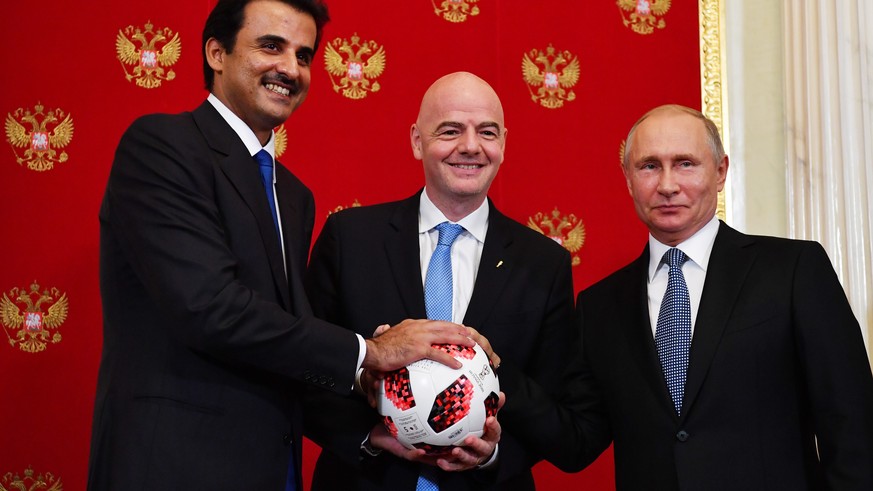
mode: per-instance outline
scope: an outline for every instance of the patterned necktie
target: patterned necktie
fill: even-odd
[[[453,291],[451,257],[451,247],[453,242],[464,229],[461,225],[444,222],[435,227],[439,232],[438,244],[431,257],[426,275],[424,292],[426,311],[428,319],[452,321]]]
[[[254,159],[258,162],[263,185],[264,185],[270,210],[277,233],[279,236],[279,228],[273,185],[273,158],[266,150],[262,149],[254,155]]]
[[[430,260],[425,279],[425,306],[428,319],[452,321],[453,309],[453,287],[451,257],[451,247],[453,242],[464,229],[461,225],[444,222],[435,227],[439,232],[438,243]],[[423,465],[416,486],[416,491],[439,491],[437,468],[429,465]]]
[[[688,258],[680,249],[671,248],[664,255],[661,261],[669,265],[668,284],[660,307],[655,336],[655,342],[669,392],[672,398],[677,414],[681,416],[681,412],[691,343],[691,311],[689,294],[681,267]]]

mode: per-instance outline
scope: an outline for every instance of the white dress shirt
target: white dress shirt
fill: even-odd
[[[269,140],[266,145],[262,146],[259,140],[250,127],[220,101],[214,94],[210,93],[207,99],[240,138],[243,143],[254,160],[254,155],[258,153],[262,149],[268,152],[273,160],[273,178],[272,180],[275,210],[278,223],[281,223],[281,216],[278,204],[278,195],[275,188],[276,178],[275,151],[275,139],[272,132]],[[282,250],[283,267],[287,277],[287,266],[284,251],[284,241],[282,227],[277,227],[279,230],[280,245]]]
[[[465,230],[452,242],[451,253],[453,296],[452,322],[462,324],[472,295],[488,227],[489,207],[487,199],[474,211],[457,222],[451,222],[445,216],[427,196],[426,187],[421,194],[419,212],[419,244],[422,284],[424,286],[430,261],[439,239],[439,231],[434,228],[442,222],[458,223]],[[490,458],[477,468],[484,469],[492,467],[497,462],[499,451],[498,443]]]
[[[486,199],[477,209],[457,222],[465,229],[454,241],[451,248],[451,255],[453,290],[452,322],[462,324],[473,291],[488,225],[489,206]],[[421,194],[419,213],[419,238],[422,284],[424,285],[430,260],[438,243],[439,233],[434,227],[443,222],[449,221],[428,197],[425,189]]]
[[[715,238],[719,227],[719,220],[715,216],[707,224],[691,237],[675,246],[688,256],[688,260],[682,265],[682,271],[687,285],[691,305],[692,331],[693,335],[707,268]],[[648,297],[649,315],[653,337],[655,333],[661,304],[667,287],[669,266],[661,261],[663,256],[671,247],[659,242],[650,233],[649,240],[650,261],[648,271]]]

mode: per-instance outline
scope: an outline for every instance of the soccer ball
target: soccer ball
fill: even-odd
[[[428,359],[419,360],[401,369],[386,373],[380,388],[377,408],[388,431],[402,444],[409,449],[422,448],[429,454],[438,454],[450,451],[452,446],[460,444],[467,435],[482,436],[486,418],[497,413],[499,383],[494,368],[484,350],[477,344],[473,348],[455,345],[433,345],[452,355],[464,364],[461,368],[455,369]]]

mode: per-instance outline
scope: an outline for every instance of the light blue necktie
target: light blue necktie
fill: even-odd
[[[439,232],[438,244],[431,257],[426,274],[424,292],[426,312],[428,319],[452,321],[453,305],[453,287],[451,257],[451,245],[464,230],[461,225],[444,222],[435,227]],[[416,491],[439,491],[437,467],[423,465],[416,486]]]
[[[662,259],[669,267],[667,288],[661,304],[656,328],[655,341],[659,358],[665,378],[677,415],[681,414],[691,342],[691,311],[689,294],[681,267],[688,258],[680,249],[671,248],[664,255]]]
[[[279,227],[273,185],[273,168],[274,164],[272,156],[266,150],[262,149],[253,156],[258,163],[263,184],[266,192],[267,198],[277,235],[279,237]]]
[[[438,243],[431,257],[426,275],[424,291],[426,312],[428,319],[452,321],[453,300],[453,290],[451,256],[451,248],[454,241],[464,230],[461,225],[444,222],[435,227],[439,232]]]

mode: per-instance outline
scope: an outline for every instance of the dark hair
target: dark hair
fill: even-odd
[[[207,90],[212,91],[214,79],[214,72],[208,63],[205,51],[207,41],[211,38],[215,38],[225,49],[228,54],[234,50],[237,35],[241,28],[244,20],[244,8],[254,0],[220,0],[210,13],[205,24],[202,36],[201,54],[203,55],[203,66],[205,86]],[[317,31],[314,49],[317,50],[322,34],[323,27],[330,20],[327,7],[322,0],[278,0],[292,7],[299,12],[310,15],[315,22]]]

